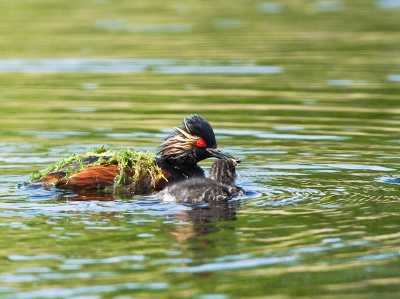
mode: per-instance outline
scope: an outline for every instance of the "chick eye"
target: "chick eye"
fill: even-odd
[[[206,142],[202,139],[198,139],[200,140],[197,140],[197,145],[200,147],[205,147],[206,146]]]

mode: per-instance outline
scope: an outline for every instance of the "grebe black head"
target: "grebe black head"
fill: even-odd
[[[192,203],[226,202],[233,198],[244,194],[243,189],[235,185],[236,173],[235,171],[236,159],[222,159],[224,160],[219,160],[214,163],[210,172],[210,179],[202,178],[201,177],[189,179],[169,186],[159,194],[162,201],[174,201]]]
[[[175,129],[173,133],[166,138],[160,147],[161,158],[164,159],[169,163],[177,166],[185,164],[193,166],[197,164],[198,162],[207,158],[214,157],[221,159],[235,159],[234,157],[218,149],[213,129],[209,123],[202,117],[198,115],[191,115],[184,119],[180,126]]]
[[[235,181],[237,176],[235,171],[235,167],[240,160],[236,159],[232,159],[228,158],[230,159],[219,160],[214,163],[210,171],[210,179],[222,184],[233,186],[235,186]]]

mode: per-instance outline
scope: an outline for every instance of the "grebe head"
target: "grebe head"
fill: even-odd
[[[198,115],[190,115],[184,119],[180,126],[175,129],[173,133],[166,137],[160,148],[161,157],[168,161],[169,163],[178,165],[183,164],[196,165],[198,162],[207,158],[214,157],[221,159],[233,159],[237,161],[241,161],[235,158],[219,149],[218,149],[213,129],[206,119]]]
[[[213,164],[211,169],[210,172],[210,179],[211,179],[218,182],[219,183],[232,186],[235,186],[236,174],[235,167],[237,164],[237,160],[228,158],[229,159],[222,159],[217,161]]]

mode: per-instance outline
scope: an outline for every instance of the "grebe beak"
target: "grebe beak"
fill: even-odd
[[[219,159],[228,159],[232,161],[235,161],[236,164],[238,164],[242,161],[238,158],[236,158],[232,156],[227,153],[224,152],[218,148],[207,148],[206,150],[214,157],[218,158]]]

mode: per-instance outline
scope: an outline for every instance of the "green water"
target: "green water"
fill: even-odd
[[[0,298],[187,298],[210,299],[247,298],[397,298],[400,293],[400,233],[399,179],[400,69],[399,1],[230,1],[119,1],[103,0],[74,2],[5,0],[0,3],[0,227],[3,237],[0,243]],[[157,196],[78,196],[72,192],[17,187],[34,171],[41,170],[70,152],[82,153],[97,146],[149,150],[156,154],[163,138],[187,116],[193,113],[203,115],[215,129],[218,147],[243,160],[237,169],[239,176],[237,184],[246,190],[246,197],[224,206],[195,208],[158,201]],[[68,72],[61,63],[68,58],[69,66],[80,61],[76,69]],[[112,59],[137,59],[133,62],[117,60],[118,68],[110,71]],[[200,162],[207,172],[213,159]],[[109,71],[93,72],[100,65]],[[262,72],[263,67],[272,67],[273,72]],[[89,59],[103,59],[93,66]],[[130,70],[121,72],[122,65]]]

